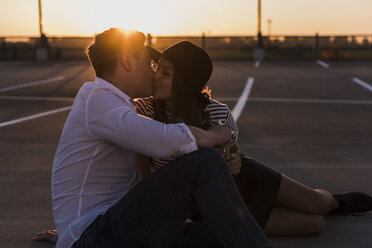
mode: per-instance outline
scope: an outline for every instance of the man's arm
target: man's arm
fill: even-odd
[[[105,91],[91,95],[87,101],[86,114],[86,121],[87,129],[90,134],[98,139],[114,143],[122,147],[151,157],[162,158],[176,157],[197,150],[197,142],[190,130],[184,123],[166,124],[159,122],[137,114],[133,106],[111,92]]]

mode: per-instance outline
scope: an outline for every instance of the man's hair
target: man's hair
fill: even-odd
[[[143,49],[145,41],[145,36],[142,32],[134,31],[125,31],[119,28],[112,28],[96,35],[95,36],[93,41],[86,49],[86,53],[91,64],[95,72],[97,77],[102,77],[103,73],[112,72],[120,59],[123,52],[136,53]]]

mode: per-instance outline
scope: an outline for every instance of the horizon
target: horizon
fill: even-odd
[[[371,36],[372,39],[372,32],[370,33],[350,33],[326,34],[318,33],[319,37],[345,37],[360,36],[358,37]],[[60,34],[62,35],[57,35],[45,33],[46,37],[55,38],[90,38],[99,33],[95,33],[91,35],[70,35],[66,34],[66,35]],[[255,37],[258,35],[256,34],[214,34],[206,35],[206,37],[212,37],[210,38],[217,37]],[[159,37],[200,37],[203,35],[201,34],[166,34],[154,35],[150,33],[152,37],[156,38]],[[27,35],[29,34],[11,35],[6,35],[0,34],[0,38],[8,38],[13,39],[20,38],[38,38],[41,37],[37,34]],[[297,34],[291,33],[293,34],[271,34],[270,37],[312,37],[316,35],[316,33],[312,34]],[[267,35],[263,34],[263,37],[267,37]],[[149,33],[143,33],[146,35]]]
[[[246,1],[242,0],[204,0],[200,3],[196,0],[182,1],[159,0],[155,2],[142,0],[128,4],[124,1],[108,0],[104,3],[96,0],[82,0],[78,2],[71,0],[66,0],[62,2],[42,1],[43,27],[44,33],[51,37],[90,37],[111,27],[118,27],[128,30],[138,30],[156,36],[200,36],[203,32],[208,36],[257,36],[257,0]],[[356,0],[352,3],[345,0],[331,0],[324,2],[317,0],[302,2],[291,0],[262,0],[262,34],[276,36],[312,36],[317,33],[321,36],[331,36],[372,35],[372,18],[369,13],[372,8],[372,1],[364,0]],[[0,36],[21,36],[28,37],[39,36],[38,13],[38,1],[16,0],[9,3],[5,0],[0,0]],[[269,29],[268,19],[273,20],[270,26],[271,32]]]

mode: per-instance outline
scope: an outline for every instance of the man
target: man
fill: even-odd
[[[79,91],[64,127],[54,160],[52,175],[52,202],[54,219],[59,236],[56,247],[192,247],[214,247],[220,244],[225,247],[272,247],[247,210],[238,192],[221,154],[214,148],[198,148],[198,146],[219,146],[230,140],[231,134],[221,127],[214,127],[211,131],[206,131],[180,123],[167,125],[136,114],[132,99],[152,95],[151,79],[153,73],[150,66],[151,60],[159,57],[160,53],[153,49],[144,45],[145,37],[141,32],[125,32],[119,29],[111,29],[96,36],[93,44],[88,48],[87,53],[97,77],[94,82],[85,83]],[[141,181],[141,177],[137,172],[135,162],[136,152],[153,157],[164,158],[174,156],[185,156]],[[197,205],[206,221],[202,223],[185,224],[185,219]]]

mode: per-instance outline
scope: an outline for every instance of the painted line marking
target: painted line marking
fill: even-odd
[[[368,100],[357,100],[335,99],[311,99],[289,98],[272,98],[258,97],[256,98],[252,97],[247,101],[252,102],[261,102],[282,103],[306,103],[327,104],[345,104],[366,105],[372,105],[372,101]],[[232,101],[236,101],[239,99],[236,97],[223,97],[219,98],[214,98],[217,100],[223,102]]]
[[[52,110],[36,114],[29,116],[16,119],[13,120],[0,123],[0,127],[3,127],[15,124],[42,117],[65,111],[71,110],[72,108],[72,106],[67,106],[69,107],[65,107]]]
[[[33,101],[37,100],[46,101],[58,101],[69,102],[73,102],[75,98],[71,97],[40,97],[34,96],[36,97],[30,96],[0,96],[0,100],[29,100]]]
[[[254,63],[254,67],[258,68],[260,65],[260,61],[257,61]]]
[[[237,121],[248,99],[248,97],[250,93],[254,82],[254,78],[253,77],[249,77],[247,80],[245,87],[241,95],[232,112],[233,117],[235,121]]]
[[[328,69],[330,66],[330,65],[320,60],[316,60],[316,63],[322,66],[323,67]]]
[[[336,104],[368,104],[366,105],[372,104],[372,101],[364,100],[356,100],[336,99],[306,99],[286,98],[251,98],[248,100],[256,102],[274,102],[279,103],[277,102],[290,103],[317,103]]]
[[[57,76],[52,78],[35,81],[21,84],[7,87],[3,88],[0,89],[0,92],[4,92],[13,90],[38,85],[50,83],[57,81],[60,81],[66,78],[63,76]]]
[[[359,79],[360,78],[353,77],[352,80],[353,81],[363,87],[372,92],[372,86],[365,82]]]

